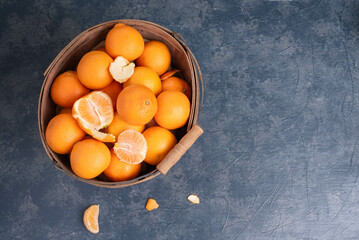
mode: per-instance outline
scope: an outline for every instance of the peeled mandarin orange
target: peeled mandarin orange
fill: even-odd
[[[180,91],[184,93],[188,98],[190,101],[191,97],[191,89],[188,83],[182,79],[181,79],[177,77],[171,76],[162,81],[161,80],[162,87],[162,91],[169,91],[171,90],[176,91]]]
[[[126,163],[135,164],[141,163],[145,158],[147,150],[147,143],[142,133],[140,133],[134,130],[128,129],[130,130],[126,130],[119,135],[115,144],[114,148],[113,148],[116,155],[120,160],[126,162]]]
[[[110,150],[108,148],[104,143],[97,140],[91,139],[86,139],[79,142],[74,145],[70,155],[70,161],[71,167],[74,173],[78,176],[85,179],[89,179],[97,177],[99,175],[109,166],[111,158]]]
[[[113,119],[114,113],[111,98],[105,93],[101,91],[94,91],[81,98],[74,103],[72,111],[73,116],[78,122],[80,126],[84,131],[92,136],[96,139],[100,140],[104,142],[115,142],[115,137],[111,134],[104,133],[99,131],[109,125]]]
[[[143,132],[143,134],[147,142],[147,150],[146,157],[144,161],[152,165],[156,165],[160,163],[165,157],[172,148],[177,144],[177,140],[175,136],[168,130],[158,126],[154,126],[147,129]]]
[[[125,181],[130,180],[136,178],[139,174],[141,170],[141,163],[137,164],[133,164],[127,163],[119,159],[116,155],[112,149],[111,152],[111,161],[109,166],[108,167],[104,172],[105,176],[111,181]]]
[[[105,46],[106,50],[111,57],[116,58],[117,56],[121,56],[125,58],[129,61],[132,61],[139,57],[142,53],[144,48],[144,41],[142,36],[135,28],[128,26],[124,24],[118,24],[112,29],[108,32],[105,41]]]
[[[104,88],[99,90],[105,93],[111,98],[112,104],[114,109],[116,109],[116,104],[118,95],[122,90],[123,89],[122,84],[116,81],[111,81],[113,82]]]
[[[110,133],[116,137],[116,139],[118,135],[124,131],[130,129],[135,130],[142,133],[145,129],[145,125],[132,125],[126,122],[122,119],[121,118],[117,112],[116,112],[112,121],[108,127],[106,128],[106,132]]]
[[[155,95],[157,96],[161,91],[161,81],[157,73],[151,69],[147,67],[135,67],[133,75],[127,81],[123,83],[124,88],[125,88],[132,85],[137,84],[145,86],[152,90]]]
[[[179,91],[163,91],[157,98],[158,105],[158,109],[154,117],[156,122],[161,126],[167,129],[173,130],[181,127],[186,124],[189,117],[190,111],[190,103],[186,95]]]
[[[144,125],[148,123],[155,116],[157,109],[157,102],[156,97],[152,91],[148,88],[144,86],[135,84],[137,85],[132,85],[127,87],[122,90],[118,96],[117,101],[117,111],[121,119],[132,125]]]
[[[76,100],[90,92],[90,90],[83,85],[78,78],[76,71],[66,71],[55,78],[54,82],[52,84],[50,92],[52,100],[58,105],[64,107],[71,107]]]
[[[143,52],[141,56],[137,59],[136,60],[136,64],[139,66],[145,66],[150,68],[154,70],[159,75],[161,75],[166,72],[169,67],[171,63],[171,55],[169,50],[167,46],[163,43],[159,41],[150,41],[145,43],[144,51]]]
[[[66,154],[70,153],[73,146],[76,142],[81,140],[85,137],[85,133],[80,127],[77,122],[72,116],[71,114],[65,114],[60,114],[51,119],[46,129],[45,134],[46,141],[50,148],[55,152],[61,154]]]
[[[83,220],[84,224],[88,231],[89,231],[92,233],[97,234],[99,231],[98,217],[99,215],[99,205],[91,205],[90,207],[86,209],[84,213]]]
[[[113,79],[109,71],[109,67],[113,59],[106,53],[102,51],[92,51],[85,54],[81,59],[77,67],[77,72],[79,79],[83,85],[90,89],[100,89],[105,87],[111,83]]]

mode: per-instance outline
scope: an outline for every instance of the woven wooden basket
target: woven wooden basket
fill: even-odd
[[[147,21],[123,19],[106,22],[90,28],[80,34],[74,39],[60,52],[47,69],[44,74],[44,80],[40,94],[38,109],[38,117],[39,129],[43,145],[48,155],[53,162],[55,167],[72,177],[83,182],[97,186],[112,188],[120,188],[140,183],[151,179],[161,174],[166,174],[169,170],[192,145],[203,132],[199,125],[200,124],[199,117],[203,99],[203,82],[199,66],[194,56],[181,37],[177,34],[159,25]],[[159,165],[153,166],[144,164],[140,176],[130,181],[114,182],[107,181],[103,174],[96,178],[88,180],[77,177],[71,169],[68,155],[61,155],[52,151],[47,144],[45,138],[45,133],[46,127],[51,118],[56,115],[56,107],[50,96],[50,88],[57,75],[67,70],[75,70],[79,61],[84,54],[92,49],[104,40],[108,32],[115,24],[121,22],[138,30],[143,35],[144,39],[161,41],[167,45],[171,53],[172,68],[180,69],[184,79],[189,83],[192,89],[191,111],[188,123],[186,126],[176,131],[175,134],[179,142],[169,153]]]

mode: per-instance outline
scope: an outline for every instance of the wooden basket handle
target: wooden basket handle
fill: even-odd
[[[196,125],[195,124],[192,128],[179,142],[167,155],[157,166],[157,169],[164,175],[169,171],[172,166],[178,162],[178,161],[185,153],[194,143],[197,139],[203,132],[203,130],[200,126]]]

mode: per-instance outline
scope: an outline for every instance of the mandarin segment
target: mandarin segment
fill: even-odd
[[[118,96],[117,101],[117,111],[120,117],[125,121],[133,125],[144,125],[151,121],[151,119],[155,116],[157,109],[157,101],[156,97],[152,91],[148,88],[144,86],[140,85],[132,85],[123,89]]]
[[[75,143],[81,140],[85,137],[85,133],[80,127],[77,122],[72,116],[71,114],[66,113],[60,114],[51,119],[46,129],[45,134],[46,141],[50,148],[55,152],[61,154],[66,154],[70,153],[72,148]]]
[[[91,205],[90,207],[85,210],[83,218],[84,226],[85,224],[86,229],[92,233],[97,234],[99,231],[98,216],[99,218],[99,205]]]
[[[109,67],[113,60],[108,54],[102,51],[90,51],[83,56],[80,61],[77,67],[77,71],[78,77],[82,84],[88,88],[93,90],[100,89],[105,87],[111,83],[113,79],[109,71]]]
[[[67,71],[57,76],[52,84],[50,92],[52,100],[58,105],[64,107],[72,107],[72,106],[76,100],[90,92],[90,90],[83,85],[80,81],[77,75],[76,71]]]
[[[147,144],[146,140],[143,135],[143,134],[131,129],[130,129],[123,132],[118,136],[117,141],[115,144],[114,148],[113,148],[116,155],[121,161],[132,164],[137,164],[143,162],[146,156],[147,148]]]

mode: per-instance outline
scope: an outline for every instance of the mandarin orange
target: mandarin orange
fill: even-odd
[[[157,109],[157,102],[156,97],[152,91],[148,88],[144,86],[135,84],[127,87],[122,90],[118,96],[117,101],[117,111],[121,119],[132,125],[144,125],[151,121],[156,113]]]
[[[79,142],[74,145],[70,155],[70,161],[71,167],[74,173],[78,176],[85,179],[89,179],[94,178],[101,174],[109,165],[111,160],[111,156],[110,151],[106,145],[102,142],[94,139],[86,139]]]
[[[77,75],[76,71],[67,71],[57,76],[52,84],[50,92],[52,100],[58,105],[64,107],[71,107],[76,100],[90,92],[90,90],[83,85],[80,81]]]
[[[162,81],[161,80],[162,87],[162,91],[169,91],[171,90],[176,91],[180,91],[184,93],[188,98],[190,101],[191,99],[191,89],[188,83],[182,79],[181,79],[177,77],[171,76]]]
[[[141,67],[136,67],[135,66],[133,75],[127,81],[123,83],[123,87],[125,88],[132,85],[137,84],[145,86],[152,90],[155,95],[157,96],[161,91],[161,81],[157,73],[153,70],[147,67],[143,67],[139,66]]]
[[[154,117],[156,122],[161,126],[167,129],[171,130],[179,128],[186,124],[189,117],[190,111],[190,103],[186,95],[179,91],[163,91],[157,98],[158,105],[158,109]]]
[[[145,66],[150,68],[154,70],[159,75],[161,75],[166,72],[169,67],[171,63],[171,55],[169,50],[167,46],[163,43],[159,41],[150,41],[145,43],[144,51],[138,59],[136,59],[136,64],[139,66]]]
[[[108,54],[102,51],[90,51],[83,56],[80,61],[77,67],[77,73],[79,79],[83,85],[90,89],[100,89],[105,87],[111,83],[113,79],[109,71],[109,67],[113,60]]]
[[[147,142],[147,150],[146,157],[144,161],[152,165],[158,165],[165,157],[172,148],[177,144],[177,140],[175,136],[168,130],[164,128],[158,126],[154,126],[147,129],[143,132],[143,134]]]
[[[66,154],[70,153],[73,146],[76,142],[81,140],[85,137],[85,133],[80,127],[77,122],[72,116],[71,114],[66,113],[60,114],[51,119],[46,129],[45,134],[46,141],[50,148],[55,152],[61,154]]]
[[[136,178],[139,174],[141,170],[141,163],[137,164],[133,164],[127,163],[119,159],[114,152],[113,148],[111,151],[111,160],[110,164],[106,170],[104,172],[105,176],[111,181],[125,181],[130,180]]]
[[[125,58],[129,61],[133,61],[141,55],[144,49],[144,41],[142,36],[135,28],[128,26],[124,24],[118,24],[109,31],[106,37],[105,42],[105,47],[107,51],[111,57],[116,58],[117,56],[121,56]]]

